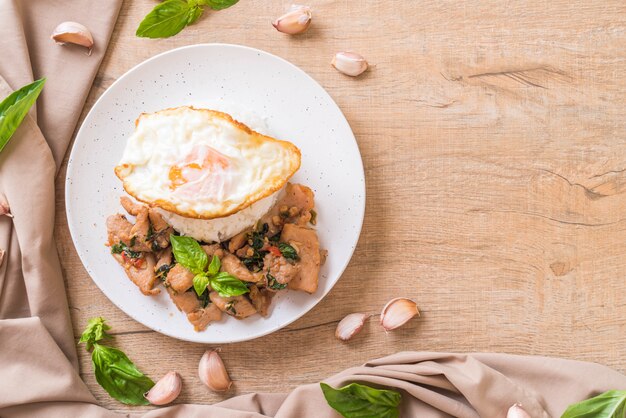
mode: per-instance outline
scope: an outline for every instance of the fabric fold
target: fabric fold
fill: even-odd
[[[45,76],[47,81],[37,103],[0,154],[0,196],[8,202],[14,218],[0,217],[0,247],[5,253],[0,269],[0,327],[9,327],[11,318],[37,317],[76,370],[78,366],[76,351],[60,264],[53,236],[55,200],[54,180],[111,35],[122,1],[67,0],[0,0],[0,46],[6,59],[0,61],[0,97],[6,97],[14,90]],[[84,22],[95,38],[95,47],[91,56],[86,55],[86,49],[72,45],[58,46],[49,38],[53,30],[59,23],[69,20]]]

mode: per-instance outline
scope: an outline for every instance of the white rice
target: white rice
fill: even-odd
[[[197,240],[204,242],[222,242],[232,237],[255,224],[257,220],[267,213],[273,206],[276,202],[280,191],[254,203],[248,207],[234,214],[227,217],[208,220],[188,218],[160,209],[159,210],[167,222],[177,231],[183,235],[192,237]]]
[[[280,193],[280,190],[275,193],[254,203],[248,207],[228,217],[206,220],[189,218],[159,209],[165,220],[180,234],[192,237],[197,240],[205,242],[221,242],[231,238],[246,229],[252,226],[274,206]],[[202,103],[194,103],[190,105],[200,108],[216,109],[228,113],[234,118],[260,133],[270,135],[266,119],[233,103],[223,102],[218,108]]]

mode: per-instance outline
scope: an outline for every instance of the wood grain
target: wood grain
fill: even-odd
[[[126,1],[84,113],[114,80],[142,60],[175,47],[204,42],[238,43],[266,50],[299,65],[326,88],[346,115],[356,135],[365,165],[368,197],[363,233],[351,264],[332,292],[313,311],[283,330],[254,341],[223,346],[223,357],[236,384],[225,396],[211,393],[200,385],[195,368],[206,346],[177,341],[144,328],[116,308],[94,285],[76,255],[67,227],[63,195],[64,165],[58,180],[56,236],[66,278],[75,336],[91,316],[103,315],[113,326],[117,345],[155,379],[172,369],[182,373],[186,385],[179,402],[212,403],[240,393],[288,391],[300,384],[315,382],[352,365],[402,350],[453,351],[489,351],[556,356],[600,362],[626,372],[626,113],[626,9],[622,1],[593,2],[564,0],[515,2],[491,1],[349,1],[310,0],[315,16],[310,31],[294,38],[275,32],[268,22],[285,10],[285,2],[274,0],[242,0],[231,9],[207,15],[173,39],[151,41],[133,36],[140,19],[156,4],[151,0]],[[372,317],[362,334],[346,345],[332,336],[337,322],[348,313],[359,311],[377,314],[386,301],[399,295],[417,299],[423,316],[402,329],[385,334]],[[333,53],[350,49],[365,55],[374,68],[356,80],[340,75],[328,64]],[[80,351],[83,378],[102,405],[120,411],[137,411],[111,400],[95,382],[88,355]]]

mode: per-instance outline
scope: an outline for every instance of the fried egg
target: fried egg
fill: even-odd
[[[290,142],[278,140],[258,133],[224,113],[216,111],[185,106],[142,115],[137,119],[135,131],[128,140],[121,160],[114,172],[122,180],[125,191],[138,200],[184,217],[199,219],[211,219],[229,216],[280,190],[299,168],[301,160],[300,150]]]

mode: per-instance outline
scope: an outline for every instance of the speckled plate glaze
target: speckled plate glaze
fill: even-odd
[[[179,339],[203,343],[225,343],[249,340],[271,333],[293,322],[314,307],[332,288],[347,266],[358,240],[364,216],[365,190],[363,166],[355,138],[343,114],[325,90],[306,73],[283,59],[262,51],[242,46],[222,44],[201,44],[175,49],[146,60],[123,75],[103,94],[90,111],[78,132],[69,160],[66,182],[66,203],[69,226],[76,249],[86,269],[96,284],[115,305],[139,322],[159,332]],[[183,313],[177,310],[164,290],[156,297],[144,296],[127,278],[106,247],[105,217],[123,210],[118,202],[124,190],[112,170],[120,158],[127,138],[134,131],[134,122],[140,113],[201,102],[215,109],[231,109],[233,105],[262,116],[271,135],[294,142],[302,151],[302,167],[292,179],[312,187],[315,193],[318,216],[317,229],[322,247],[329,251],[327,262],[322,268],[319,287],[315,295],[292,291],[281,292],[273,301],[269,316],[265,319],[257,315],[240,321],[224,314],[222,321],[213,323],[203,332],[195,332]],[[95,309],[94,314],[105,314]]]

